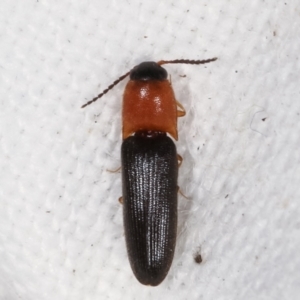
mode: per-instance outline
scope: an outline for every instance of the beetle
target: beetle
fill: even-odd
[[[178,188],[177,181],[180,158],[177,153],[173,139],[178,141],[177,118],[186,115],[183,106],[176,101],[173,89],[169,80],[167,71],[161,66],[165,64],[206,64],[214,61],[218,58],[204,60],[175,60],[154,62],[148,61],[141,63],[119,78],[100,94],[82,106],[82,108],[96,101],[129,75],[130,79],[125,88],[123,97],[122,122],[122,128],[123,142],[121,148],[122,188],[123,217],[124,221],[125,237],[129,261],[134,274],[139,282],[146,285],[157,286],[165,279],[172,263],[175,249],[177,230],[177,200]]]

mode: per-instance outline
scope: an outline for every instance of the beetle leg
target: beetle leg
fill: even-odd
[[[176,99],[176,102],[177,106],[182,110],[177,110],[177,117],[181,117],[185,116],[186,112],[184,108],[181,103],[179,103]]]
[[[177,154],[178,166],[179,168],[181,166],[183,159],[179,154]]]
[[[179,167],[181,166],[183,159],[179,154],[177,154],[178,166]],[[177,186],[177,193],[180,193],[184,198],[189,199],[188,197],[184,195],[182,191],[181,191],[179,186]]]
[[[116,173],[120,171],[121,170],[121,166],[115,170],[111,170],[107,169],[105,170],[111,173]]]
[[[178,193],[186,199],[188,200],[191,199],[184,194],[183,193],[178,185],[177,189],[178,187]]]

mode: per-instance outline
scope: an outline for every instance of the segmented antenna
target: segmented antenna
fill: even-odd
[[[110,90],[121,81],[127,77],[130,73],[130,71],[120,77],[116,80],[110,85],[102,92],[97,96],[95,97],[91,100],[86,103],[87,104],[82,105],[81,109],[82,108],[83,108],[98,100],[100,98]]]
[[[217,60],[216,56],[215,58],[204,60],[192,60],[180,59],[167,61],[163,60],[159,61],[157,64],[161,65],[166,64],[204,64],[212,62],[216,60]]]

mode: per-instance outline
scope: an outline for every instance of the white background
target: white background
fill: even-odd
[[[198,299],[244,299],[298,299],[300,291],[300,195],[299,191],[300,179],[300,100],[299,63],[300,43],[300,1],[228,1],[142,1],[138,0],[116,1],[25,0],[17,1],[2,0],[0,6],[0,285],[0,300],[87,299]],[[99,101],[84,109],[79,107],[137,64],[146,60],[205,59],[219,57],[216,62],[202,66],[182,65],[166,65],[177,97],[187,111],[187,115],[179,120],[179,140],[176,147],[184,160],[180,170],[179,183],[182,191],[189,199],[179,197],[179,219],[177,247],[173,264],[165,281],[159,287],[146,287],[139,284],[132,273],[127,259],[122,222],[122,207],[117,200],[121,195],[120,173],[107,172],[120,167],[121,123],[121,101],[126,79]],[[197,265],[192,258],[200,250],[204,261]]]

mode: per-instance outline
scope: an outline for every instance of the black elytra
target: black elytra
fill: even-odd
[[[170,268],[174,256],[177,230],[177,189],[178,165],[176,148],[174,142],[164,133],[139,132],[123,141],[121,151],[123,192],[123,212],[125,236],[129,260],[133,271],[137,279],[143,284],[152,286],[156,286],[162,282],[166,276]]]

